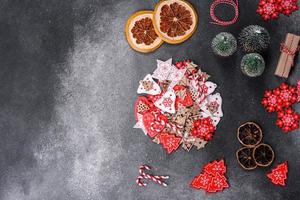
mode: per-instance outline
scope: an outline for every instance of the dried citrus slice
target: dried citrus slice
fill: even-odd
[[[139,52],[147,53],[155,50],[159,47],[160,47],[163,42],[163,41],[156,33],[154,29],[153,22],[153,11],[139,11],[130,16],[127,21],[125,29],[126,37],[128,42],[133,49]]]
[[[237,133],[237,137],[241,144],[248,147],[253,147],[257,145],[261,142],[262,138],[262,131],[261,129],[256,123],[252,122],[246,122],[245,124],[241,125],[238,129]]]
[[[257,166],[253,157],[253,148],[246,147],[242,147],[244,148],[239,149],[236,153],[237,160],[239,164],[243,169],[248,170],[252,170],[256,168]]]
[[[271,146],[263,143],[255,147],[253,151],[253,157],[255,161],[255,162],[258,166],[265,167],[269,166],[273,161],[275,156],[274,157],[274,152]]]
[[[189,38],[195,31],[197,27],[198,19],[197,13],[191,4],[186,1],[182,0],[161,0],[155,7],[153,22],[156,33],[167,43],[175,44],[183,42]]]

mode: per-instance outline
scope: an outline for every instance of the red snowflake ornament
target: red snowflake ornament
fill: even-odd
[[[279,127],[286,133],[297,129],[299,128],[300,115],[291,108],[288,108],[288,109],[278,112],[278,118],[276,124]]]
[[[159,138],[159,141],[167,151],[170,154],[171,153],[178,148],[180,144],[181,138],[177,137],[172,134],[165,133],[161,133],[158,138]]]
[[[279,11],[285,15],[289,16],[292,12],[294,12],[298,10],[298,0],[281,0],[279,1],[279,5],[278,9],[281,10]]]
[[[207,117],[208,118],[204,118],[197,120],[195,120],[193,124],[192,135],[196,137],[198,137],[207,141],[211,140],[216,129],[216,128],[212,122],[211,118]]]
[[[274,19],[278,18],[279,14],[279,9],[278,0],[261,0],[259,4],[257,9],[257,13],[261,15],[263,19],[267,21],[267,20]]]
[[[279,164],[276,168],[272,169],[272,171],[271,172],[267,174],[267,176],[273,184],[278,185],[285,186],[285,181],[287,178],[288,169],[288,165],[287,162],[286,162]]]
[[[268,112],[280,111],[281,110],[284,108],[290,107],[293,104],[297,102],[297,92],[296,88],[288,85],[289,84],[283,83],[277,88],[271,91],[269,90],[265,91],[264,97],[261,102]]]
[[[224,159],[222,159],[219,161],[216,160],[212,162],[205,165],[204,167],[204,171],[209,174],[214,175],[219,174],[224,175],[226,172],[226,168],[225,164]]]

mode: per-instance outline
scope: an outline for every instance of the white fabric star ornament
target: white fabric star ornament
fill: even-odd
[[[169,73],[168,80],[172,81],[171,82],[169,86],[169,89],[173,89],[174,86],[178,83],[179,83],[180,79],[181,81],[186,71],[186,69],[179,69],[173,65],[172,64],[170,75]]]
[[[157,68],[153,73],[152,77],[161,81],[166,80],[167,80],[168,76],[169,76],[172,65],[172,58],[168,59],[170,60],[165,61],[157,60]]]

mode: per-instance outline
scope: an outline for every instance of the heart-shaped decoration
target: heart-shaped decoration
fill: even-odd
[[[137,91],[138,94],[142,94],[143,93],[153,95],[157,95],[161,93],[161,90],[158,84],[155,82],[150,74],[149,74],[145,76],[144,79],[140,81],[140,84]]]
[[[175,104],[176,96],[174,92],[175,91],[169,90],[159,99],[154,103],[154,105],[163,111],[169,113],[174,114],[175,112]]]
[[[157,135],[162,132],[166,125],[166,124],[168,121],[166,117],[162,115],[157,115],[150,112],[143,114],[143,122],[145,129],[150,137],[152,138],[156,136]]]

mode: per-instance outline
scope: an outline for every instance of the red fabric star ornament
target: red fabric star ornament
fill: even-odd
[[[278,112],[278,118],[276,124],[279,127],[286,133],[297,129],[299,128],[300,115],[291,108],[288,108],[288,109]]]
[[[226,168],[225,164],[224,159],[222,159],[219,161],[216,160],[212,162],[205,165],[204,167],[204,171],[209,174],[214,175],[219,174],[224,175],[226,172]]]
[[[198,137],[207,141],[212,140],[213,135],[216,129],[216,128],[212,122],[211,118],[207,117],[208,118],[204,118],[197,120],[195,120],[193,124],[192,135],[196,137]]]
[[[263,19],[267,21],[267,20],[274,19],[278,18],[279,14],[279,7],[278,0],[261,0],[259,4],[257,9],[257,13],[261,15]]]
[[[222,159],[218,161],[216,160],[211,162],[207,164],[203,167],[203,171],[197,176],[193,179],[191,183],[191,187],[197,189],[202,189],[206,191],[206,192],[213,193],[221,191],[229,187],[227,180],[225,176],[226,171],[226,167],[225,163],[223,159]]]
[[[180,144],[181,138],[177,137],[172,134],[165,133],[161,133],[159,136],[159,141],[167,151],[170,154],[171,153],[178,148]]]
[[[279,164],[276,168],[272,169],[272,171],[271,172],[267,174],[267,176],[273,184],[278,185],[285,186],[285,181],[287,178],[288,169],[288,165],[287,162],[286,162]]]
[[[277,9],[281,10],[279,11],[285,15],[289,16],[292,12],[294,12],[298,10],[298,0],[280,0],[279,3],[279,8]]]

